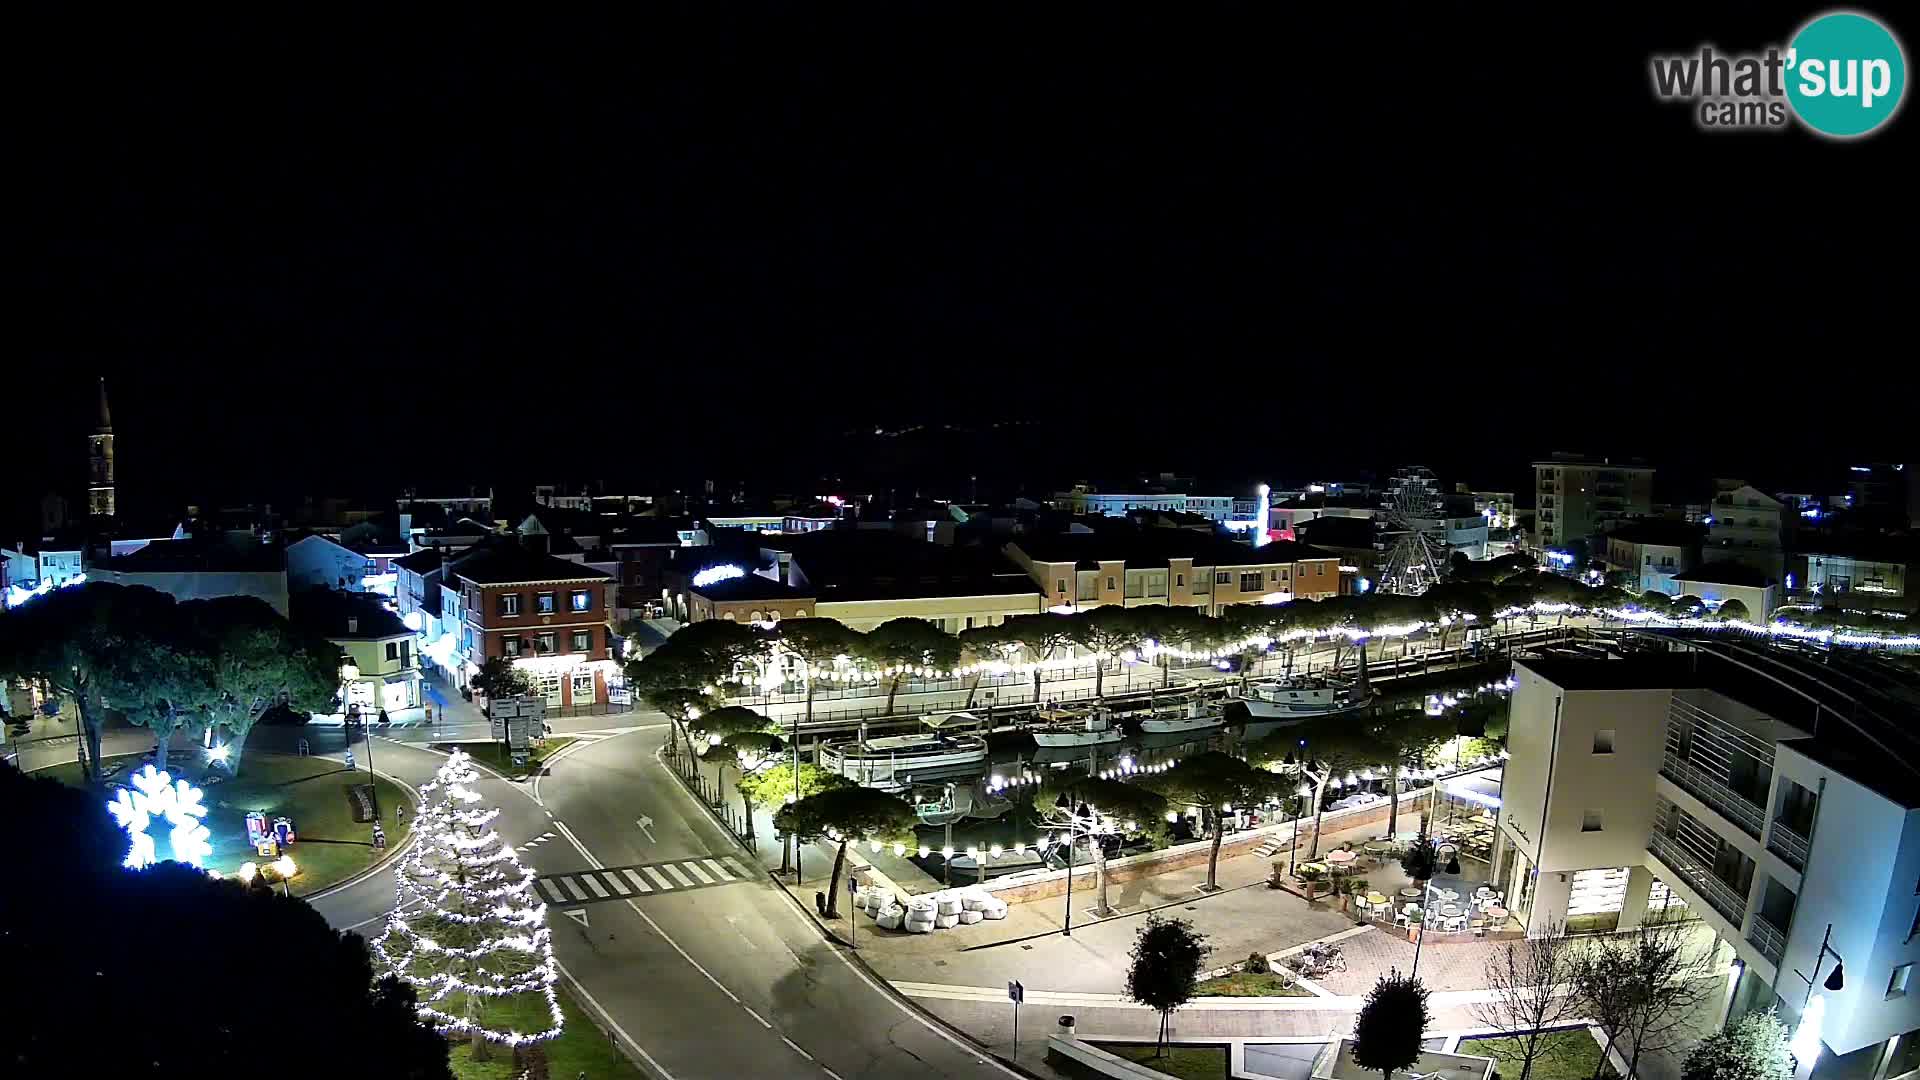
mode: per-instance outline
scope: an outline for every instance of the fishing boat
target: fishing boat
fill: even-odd
[[[1140,720],[1141,731],[1146,734],[1169,734],[1199,731],[1221,727],[1225,721],[1224,710],[1205,710],[1199,701],[1190,702],[1183,708],[1171,713],[1151,715]]]
[[[1313,717],[1339,714],[1363,708],[1371,703],[1373,696],[1368,686],[1343,679],[1314,676],[1266,681],[1249,685],[1242,699],[1252,718],[1258,720],[1302,720]]]
[[[865,786],[897,787],[910,781],[914,774],[980,765],[988,759],[988,743],[982,736],[947,729],[978,721],[966,713],[956,713],[937,721],[927,721],[934,730],[868,739],[864,737],[851,742],[828,744],[820,748],[818,757],[820,766]]]
[[[1103,707],[1088,711],[1057,709],[1041,709],[1036,714],[1036,724],[1029,730],[1037,745],[1043,748],[1087,747],[1119,743],[1123,737],[1123,732],[1113,724],[1110,712]]]

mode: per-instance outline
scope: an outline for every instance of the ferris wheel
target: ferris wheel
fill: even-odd
[[[1380,566],[1379,591],[1405,595],[1420,595],[1439,581],[1446,556],[1444,499],[1433,471],[1422,466],[1407,466],[1395,472],[1381,507],[1378,546],[1386,551]]]

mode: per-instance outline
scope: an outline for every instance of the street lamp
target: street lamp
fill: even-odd
[[[1429,879],[1424,883],[1422,893],[1422,927],[1419,935],[1415,940],[1416,950],[1409,975],[1410,978],[1417,976],[1418,965],[1426,931],[1432,911],[1431,898],[1433,880]],[[1450,875],[1457,876],[1461,871],[1456,850],[1449,858],[1444,871]],[[1428,839],[1428,843],[1434,842]]]
[[[375,796],[372,800],[374,830],[379,831],[379,811],[372,759],[371,730],[363,715],[361,722],[366,743],[367,768],[369,775],[369,785],[374,787]],[[342,700],[347,709],[352,710],[350,699],[352,685],[358,680],[361,673],[356,663],[349,657],[344,660],[340,670],[342,681]],[[351,728],[347,732],[347,741],[350,748],[351,742]],[[349,712],[349,719],[353,713]]]

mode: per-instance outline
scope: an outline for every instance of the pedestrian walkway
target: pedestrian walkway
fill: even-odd
[[[755,877],[737,859],[728,856],[685,859],[628,866],[547,874],[537,879],[536,890],[549,903],[569,906],[673,892],[683,892],[744,882]]]

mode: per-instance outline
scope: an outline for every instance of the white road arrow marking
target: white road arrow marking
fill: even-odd
[[[635,820],[636,824],[643,832],[649,841],[658,843],[651,831],[654,821],[650,816],[643,816]]]
[[[589,925],[588,917],[585,909],[566,909],[564,913],[585,928]]]

